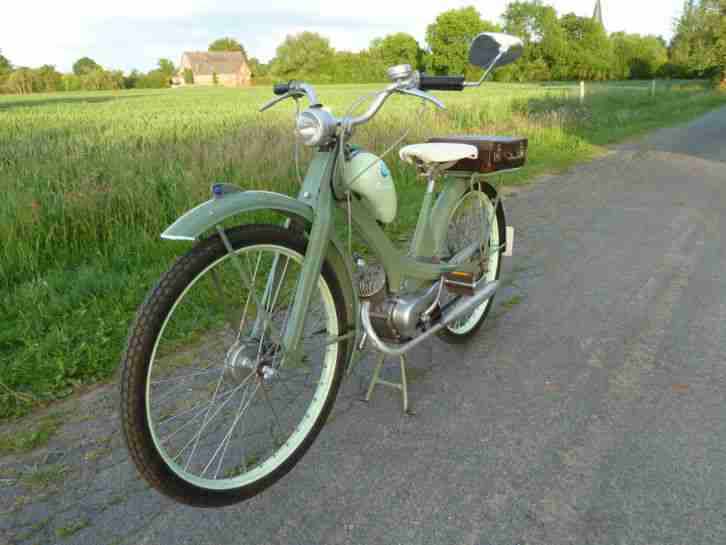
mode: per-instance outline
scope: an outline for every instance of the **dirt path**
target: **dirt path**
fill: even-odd
[[[332,421],[297,469],[270,490],[242,505],[215,511],[179,507],[145,487],[130,466],[118,432],[116,389],[105,386],[0,430],[3,437],[23,437],[27,445],[51,435],[47,444],[30,452],[0,456],[0,543],[187,544],[328,543],[586,544],[702,544],[726,542],[726,365],[726,291],[724,237],[726,203],[726,108],[683,127],[664,130],[560,176],[551,177],[509,198],[505,207],[518,232],[516,258],[507,264],[506,285],[491,319],[471,346],[453,347],[432,341],[410,355],[411,397],[417,416],[402,417],[396,393],[380,389],[369,406],[358,402],[372,370],[365,360],[344,387]]]

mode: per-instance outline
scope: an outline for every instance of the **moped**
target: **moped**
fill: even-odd
[[[224,506],[249,499],[273,484],[290,471],[310,447],[327,420],[343,377],[369,341],[381,355],[367,396],[380,381],[378,375],[385,356],[401,357],[402,389],[406,395],[404,354],[435,334],[446,342],[461,343],[471,339],[487,317],[499,284],[502,255],[511,255],[514,231],[507,226],[500,196],[487,176],[522,167],[526,158],[526,139],[466,135],[440,138],[401,148],[400,158],[414,165],[427,184],[417,224],[407,251],[400,251],[381,227],[396,218],[397,198],[392,175],[382,159],[348,143],[356,128],[370,121],[393,94],[415,97],[443,109],[442,102],[427,91],[459,91],[479,86],[494,69],[518,60],[524,45],[516,37],[486,32],[472,40],[468,61],[486,70],[478,82],[466,82],[464,76],[427,76],[404,64],[387,69],[390,84],[375,94],[369,108],[360,116],[346,115],[338,118],[322,106],[312,85],[297,81],[274,85],[275,98],[261,108],[261,112],[286,99],[307,99],[309,107],[295,116],[297,141],[312,148],[312,158],[296,199],[269,191],[247,191],[229,184],[214,184],[211,199],[184,214],[162,233],[162,239],[197,241],[157,282],[136,314],[121,363],[121,418],[126,444],[139,473],[154,488],[179,502],[202,507]],[[333,227],[335,208],[339,206],[375,258],[376,265],[354,256]],[[229,224],[240,216],[260,212],[273,219],[266,222]]]

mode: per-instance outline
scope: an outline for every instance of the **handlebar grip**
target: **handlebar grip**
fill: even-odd
[[[447,91],[463,91],[465,78],[464,76],[433,76],[421,75],[419,87],[422,91],[434,90]]]
[[[274,85],[273,89],[273,93],[278,96],[280,96],[284,95],[289,92],[290,88],[290,86],[289,82],[287,83],[279,83]]]

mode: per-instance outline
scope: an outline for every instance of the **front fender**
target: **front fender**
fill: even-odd
[[[271,210],[304,223],[307,236],[314,218],[314,208],[296,199],[277,193],[265,191],[237,191],[211,199],[188,211],[180,217],[162,233],[161,238],[169,240],[196,240],[201,234],[230,217],[246,213],[264,210]],[[347,314],[347,323],[355,326],[356,331],[360,331],[360,323],[359,302],[350,259],[343,251],[343,246],[335,235],[331,235],[332,244],[328,244],[326,259],[335,272],[345,299],[345,307]],[[355,342],[349,342],[347,346],[353,346]],[[349,355],[349,360],[353,352],[351,348]]]
[[[312,207],[300,201],[278,193],[263,191],[239,191],[209,200],[188,211],[180,217],[162,233],[161,238],[169,240],[196,240],[201,234],[230,217],[235,215],[263,210],[273,210],[291,218],[302,218],[308,223],[312,223],[314,212]]]

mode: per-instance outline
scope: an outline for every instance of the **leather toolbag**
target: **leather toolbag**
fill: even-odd
[[[483,173],[487,173],[508,170],[522,167],[526,162],[528,146],[528,138],[480,135],[462,135],[458,136],[435,137],[428,140],[429,143],[452,143],[474,145],[478,150],[478,159],[462,159],[448,170]]]

